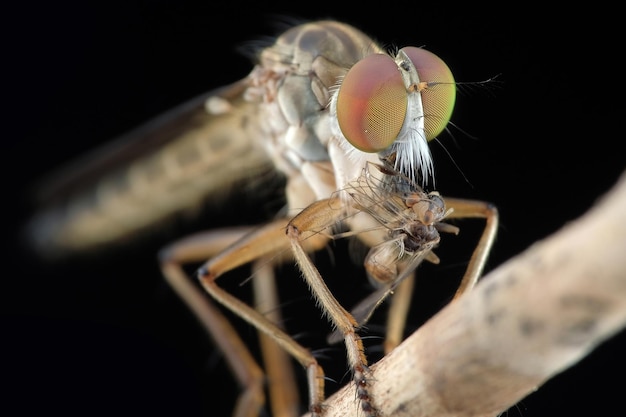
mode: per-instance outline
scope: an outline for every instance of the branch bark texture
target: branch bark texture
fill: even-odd
[[[476,288],[446,307],[408,338],[396,349],[372,367],[371,394],[382,416],[405,417],[478,417],[497,416],[535,390],[555,375],[577,363],[601,343],[626,327],[626,173],[616,186],[582,217],[570,223],[550,237],[538,242],[484,277]],[[350,384],[327,400],[325,417],[358,416],[360,412],[354,385]]]

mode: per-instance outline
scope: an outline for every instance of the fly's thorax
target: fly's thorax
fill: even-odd
[[[363,56],[380,51],[379,47],[367,36],[362,32],[348,25],[334,21],[328,20],[307,23],[290,28],[278,37],[272,46],[263,50],[260,55],[260,65],[276,72],[287,71],[305,76],[314,73],[321,83],[328,88],[336,82],[337,71],[345,73],[353,64],[360,60]]]
[[[318,181],[319,175],[304,176],[302,171],[310,168],[312,164],[326,164],[330,159],[325,145],[328,132],[323,127],[328,124],[328,113],[320,104],[311,88],[311,77],[288,71],[286,67],[278,74],[273,69],[257,66],[250,75],[249,87],[245,94],[246,99],[258,106],[260,129],[258,138],[276,169],[284,174],[292,186],[288,185],[287,194],[288,202],[302,208],[304,203],[309,203],[321,198],[326,198],[335,190],[334,181],[329,192],[324,185],[310,183]],[[317,197],[308,202],[309,198],[302,199],[307,194]],[[316,192],[320,189],[325,189],[322,193]]]
[[[354,63],[359,61],[363,56],[380,50],[370,38],[350,26],[334,21],[321,21],[297,26],[283,33],[272,46],[262,51],[258,65],[250,75],[251,81],[247,97],[260,104],[268,133],[265,148],[277,167],[289,177],[299,175],[306,164],[331,162],[335,169],[336,165],[329,152],[330,142],[333,134],[328,106],[332,89]],[[324,188],[312,183],[310,189],[316,190]],[[327,198],[329,194],[318,194],[317,198]],[[358,172],[348,177],[354,179]],[[334,174],[341,176],[341,169]],[[356,163],[358,169],[364,165]]]

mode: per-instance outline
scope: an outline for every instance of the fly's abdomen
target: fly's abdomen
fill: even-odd
[[[78,167],[70,170],[43,187],[46,200],[27,226],[26,237],[38,252],[46,256],[54,256],[93,249],[128,238],[179,213],[196,207],[209,199],[218,200],[236,184],[259,175],[271,168],[271,162],[261,146],[263,131],[260,127],[254,105],[233,96],[237,102],[222,98],[215,98],[225,106],[221,114],[212,114],[205,109],[206,99],[199,100],[199,104],[180,111],[131,134],[136,143],[119,142],[118,152],[98,153]],[[133,156],[122,163],[111,163],[112,167],[103,168],[105,159],[123,159],[129,152]],[[143,156],[136,156],[139,145],[144,145]]]

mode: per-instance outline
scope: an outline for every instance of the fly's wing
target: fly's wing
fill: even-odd
[[[162,221],[207,201],[210,196],[212,202],[218,201],[235,186],[272,169],[272,162],[262,147],[263,137],[257,104],[245,100],[243,96],[249,82],[247,78],[239,82],[199,97],[138,128],[44,180],[35,193],[37,209],[24,233],[28,245],[44,256],[51,257],[89,250],[130,238]]]

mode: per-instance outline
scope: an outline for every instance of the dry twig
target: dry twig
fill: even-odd
[[[394,351],[372,367],[372,383],[371,393],[382,416],[476,417],[496,416],[534,391],[552,377],[578,362],[597,346],[626,326],[626,172],[615,187],[586,214],[550,237],[538,243],[485,276],[476,289],[449,305],[419,329]],[[327,400],[327,417],[359,416],[354,385],[350,384]]]

